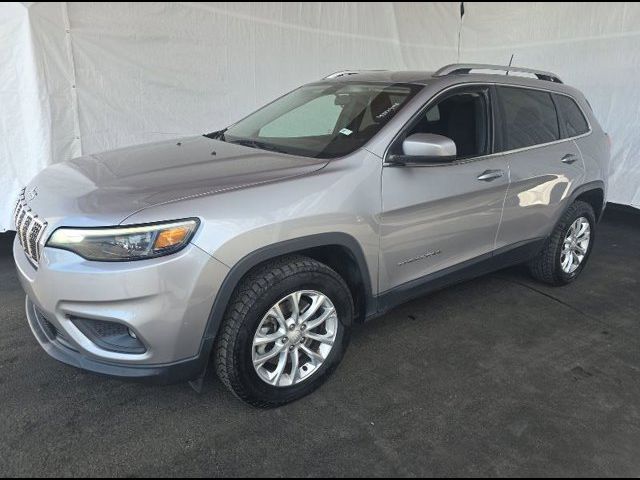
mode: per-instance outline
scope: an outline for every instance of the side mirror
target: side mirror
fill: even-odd
[[[396,163],[402,164],[411,163],[435,163],[451,161],[457,157],[457,150],[455,142],[449,138],[441,135],[426,133],[418,133],[409,136],[404,141],[402,145],[403,151],[403,155],[396,155],[390,160]]]

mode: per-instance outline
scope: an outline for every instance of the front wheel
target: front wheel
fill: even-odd
[[[296,400],[310,393],[320,386],[338,365],[348,344],[353,312],[353,304],[349,289],[342,278],[328,266],[306,257],[292,256],[269,263],[259,268],[242,282],[231,300],[216,343],[215,362],[218,375],[224,384],[240,399],[254,406],[265,408],[279,406]]]
[[[595,235],[595,215],[592,207],[587,203],[580,201],[575,201],[567,210],[555,228],[542,251],[530,262],[530,269],[533,276],[540,281],[554,285],[564,285],[574,281],[583,270],[592,251]]]

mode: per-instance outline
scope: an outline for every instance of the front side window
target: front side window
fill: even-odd
[[[589,125],[582,112],[574,100],[566,95],[554,95],[554,98],[560,112],[560,116],[564,130],[564,137],[569,138],[581,135],[587,133],[589,130]]]
[[[211,135],[218,139],[251,147],[296,155],[320,158],[335,158],[349,154],[363,146],[395,116],[422,87],[418,85],[371,83],[342,82],[315,84],[304,86],[286,95],[254,113],[227,129]]]
[[[502,116],[501,151],[508,151],[552,142],[560,139],[559,124],[555,106],[550,93],[531,89],[511,87],[497,87],[499,105]]]
[[[405,138],[416,133],[428,133],[441,135],[451,139],[456,145],[457,159],[467,158],[485,155],[489,153],[489,127],[490,123],[488,90],[484,88],[467,90],[449,95],[428,108],[419,118],[417,122],[408,129]]]

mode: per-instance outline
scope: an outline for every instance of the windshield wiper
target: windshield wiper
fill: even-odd
[[[211,139],[215,139],[223,141],[225,141],[225,133],[227,130],[227,128],[226,128],[206,134],[204,136],[209,138]]]
[[[280,148],[271,144],[255,140],[247,139],[239,139],[237,140],[229,141],[229,143],[236,144],[253,148],[280,153],[288,153]]]

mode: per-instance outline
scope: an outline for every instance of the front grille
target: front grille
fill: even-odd
[[[14,213],[14,221],[18,239],[28,258],[37,266],[41,252],[41,240],[48,223],[41,219],[27,206],[25,198],[25,189],[23,189],[20,194]]]

